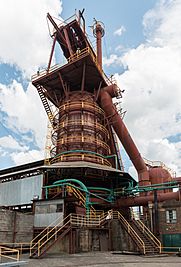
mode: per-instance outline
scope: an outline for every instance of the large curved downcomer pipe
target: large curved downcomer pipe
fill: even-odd
[[[139,184],[143,186],[146,185],[150,185],[149,174],[149,172],[144,161],[139,152],[125,125],[116,108],[112,101],[112,97],[116,97],[117,87],[116,85],[111,85],[101,89],[99,96],[100,102],[102,108],[105,112],[107,117],[108,117],[110,122],[114,129],[124,148],[131,160],[138,173]]]

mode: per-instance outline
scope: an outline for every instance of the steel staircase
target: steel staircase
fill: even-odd
[[[124,228],[133,241],[137,246],[140,253],[142,254],[146,254],[146,251],[144,241],[142,239],[135,230],[119,211],[114,211],[112,214],[112,218],[115,219],[119,220],[121,224]]]
[[[145,254],[156,254],[161,253],[161,243],[147,227],[139,220],[136,220],[134,219],[130,221],[130,224],[135,231],[141,238],[143,241],[145,245]]]
[[[47,99],[44,94],[42,87],[43,86],[38,85],[40,86],[37,86],[37,90],[39,94],[39,95],[44,107],[47,114],[50,122],[53,128],[54,128],[53,118],[53,114],[51,110],[50,106]]]
[[[84,206],[86,209],[86,199],[84,195],[80,190],[70,186],[66,186],[67,192],[71,193],[72,194],[81,202],[82,206]],[[91,217],[96,216],[96,211],[95,209],[91,204],[90,209],[90,215]]]
[[[30,258],[39,258],[43,256],[57,241],[65,236],[71,229],[71,218],[69,214],[65,219],[61,220],[59,218],[46,228],[33,239],[30,243]]]
[[[154,235],[140,220],[136,220],[134,219],[129,222],[128,222],[120,212],[116,211],[117,212],[113,212],[113,219],[118,219],[121,223],[136,245],[137,245],[140,252],[140,253],[145,254],[156,254],[161,253],[161,243]]]
[[[39,258],[43,257],[52,246],[59,240],[66,236],[72,229],[73,228],[79,228],[83,227],[90,228],[94,228],[101,227],[102,225],[105,221],[105,214],[100,215],[92,218],[91,217],[87,217],[84,215],[73,214],[69,214],[67,217],[60,221],[60,217],[53,222],[35,237],[30,243],[30,258]]]
[[[73,214],[69,214],[65,219],[61,220],[59,218],[46,228],[33,239],[30,244],[30,258],[39,258],[45,255],[48,250],[59,240],[66,236],[73,228],[79,228],[83,227],[88,229],[101,228],[107,223],[113,219],[119,220],[119,221],[133,241],[137,246],[138,249],[141,254],[150,254],[161,253],[161,243],[152,233],[141,221],[133,220],[129,223],[119,211],[114,211],[111,213],[111,217],[107,218],[108,212],[92,217],[88,217],[84,215]]]
[[[130,224],[135,231],[141,238],[143,241],[145,245],[145,254],[156,254],[161,253],[161,243],[154,235],[143,223],[141,220],[137,220],[133,219],[130,222]]]

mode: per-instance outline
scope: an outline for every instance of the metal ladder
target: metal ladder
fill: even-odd
[[[37,92],[38,90],[39,95],[44,107],[46,112],[48,116],[48,118],[53,128],[54,128],[53,119],[53,114],[51,110],[50,106],[47,99],[44,94],[42,86],[38,85],[37,88]]]

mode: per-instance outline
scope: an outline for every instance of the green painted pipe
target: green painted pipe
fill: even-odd
[[[62,179],[64,180],[59,180],[53,183],[53,185],[56,184],[54,185],[59,184],[70,182],[73,182],[79,184],[80,186],[84,191],[85,192],[89,193],[88,189],[87,188],[84,183],[83,183],[80,181],[76,179]]]
[[[99,190],[111,192],[112,190],[107,188],[97,187],[86,187],[90,190]]]
[[[139,188],[125,189],[125,192],[129,192],[130,191],[132,193],[145,192],[157,190],[159,191],[160,190],[170,189],[174,188],[178,188],[178,186],[176,185],[172,185],[174,186],[168,186],[162,187],[152,188],[148,187],[146,188]]]
[[[177,184],[180,182],[176,181],[173,181],[169,182],[161,183],[157,184],[153,184],[148,186],[139,186],[140,188],[145,187],[143,188],[148,187],[160,186],[170,184]]]

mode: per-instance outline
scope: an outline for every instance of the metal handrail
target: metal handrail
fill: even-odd
[[[175,247],[177,246],[169,247],[162,246],[161,249],[162,253],[171,254],[179,253],[181,251],[181,247]],[[167,251],[168,250],[167,249],[171,250],[172,251]],[[166,252],[165,250],[163,249],[166,249]]]
[[[166,166],[166,164],[161,161],[152,161],[145,158],[143,158],[144,161],[146,165],[148,165],[152,167],[160,167],[166,170],[170,173],[173,178],[176,177],[176,172],[174,171],[170,168]]]
[[[93,61],[96,65],[96,66],[101,74],[108,85],[111,85],[115,83],[115,80],[113,80],[109,79],[105,73],[104,72],[100,65],[98,63],[97,58],[92,51],[90,47],[87,47],[83,49],[78,52],[74,53],[73,55],[68,58],[68,61],[69,63],[85,55],[86,54],[90,54]],[[119,88],[117,85],[117,92],[119,92]]]
[[[20,260],[20,254],[18,249],[13,249],[8,247],[2,246],[0,246],[0,257],[4,257],[10,259],[12,259],[18,261]],[[10,253],[14,253],[12,254],[16,253],[16,255],[15,255],[16,257],[8,256],[7,254]],[[3,254],[4,252],[5,254],[5,255]]]
[[[37,76],[39,78],[52,72],[58,69],[62,66],[61,64],[57,64],[53,66],[49,69],[49,71],[46,69],[42,69],[41,71],[37,71],[37,73],[31,76],[31,81],[33,81],[37,79]]]
[[[30,245],[30,251],[32,249],[37,242],[35,242],[39,236],[40,237],[45,231],[47,231],[51,228],[52,230],[52,228],[60,219],[60,217],[59,217],[55,219],[52,223],[42,230],[39,234],[35,236],[35,238],[31,240]],[[62,223],[63,220],[62,219],[60,223]]]
[[[161,253],[161,243],[159,239],[152,233],[148,227],[146,227],[144,223],[140,220],[135,220],[135,222],[137,222],[139,224],[143,231],[143,233],[146,233],[149,237],[155,244],[158,248],[159,249],[159,253]]]
[[[87,227],[99,226],[100,224],[100,216],[99,216],[92,218],[87,218],[87,217],[83,215],[69,214],[67,217],[62,220],[62,223],[60,228],[59,225],[61,224],[58,224],[52,228],[43,236],[31,247],[30,248],[30,257],[32,254],[32,249],[33,249],[37,248],[38,256],[40,256],[41,250],[42,247],[50,241],[53,237],[57,238],[57,233],[61,231],[64,227],[68,225],[73,226],[89,226]]]
[[[59,125],[58,123],[54,129],[55,132],[59,130],[59,127],[63,128],[64,127],[69,127],[74,126],[72,127],[79,126],[94,127],[99,130],[103,132],[108,135],[108,130],[101,124],[97,122],[91,122],[87,120],[81,119],[83,120],[70,120],[67,122],[60,122]]]
[[[86,101],[70,101],[72,102],[68,102],[59,107],[59,114],[61,111],[65,111],[65,110],[73,108],[74,110],[77,106],[78,109],[82,108],[86,108],[90,110],[91,108],[95,113],[95,111],[100,114],[104,116],[105,114],[105,113],[102,108],[100,108],[97,104],[88,102]]]
[[[56,240],[57,234],[57,233],[61,231],[64,227],[70,224],[70,218],[67,222],[57,229],[57,227],[60,225],[57,225],[54,227],[45,235],[40,239],[39,239],[37,243],[38,245],[38,256],[40,256],[40,250],[48,241],[54,237],[55,237]],[[68,218],[69,217],[71,216],[69,214],[64,220]],[[49,234],[51,234],[52,232],[52,235],[49,236]],[[44,242],[41,243],[41,241],[43,241],[44,239]],[[55,230],[55,232],[52,231]]]
[[[40,249],[45,243],[45,241],[42,245],[41,242],[45,237],[47,237],[47,241],[54,236],[54,234],[50,237],[48,237],[50,233],[59,227],[54,233],[56,233],[61,230],[61,229],[67,225],[67,221],[65,225],[64,223],[68,218],[69,217],[71,216],[69,215],[66,217],[57,224],[54,227],[50,228],[53,223],[52,223],[46,228],[38,235],[31,241],[30,246],[30,257],[32,254],[32,250],[36,248],[37,246],[38,254],[39,257],[40,253]],[[40,236],[47,230],[50,229],[49,231],[39,239],[38,240],[36,243],[33,242],[36,238]],[[54,221],[55,222],[59,219],[61,218],[59,218]]]
[[[86,47],[84,48],[83,49],[78,51],[72,55],[68,58],[68,63],[69,63],[87,54],[87,53],[91,54],[92,57],[92,54],[95,59],[95,57],[92,52],[90,48],[88,47]]]
[[[134,238],[135,238],[135,240],[139,245],[139,247],[143,250],[143,254],[145,254],[145,246],[144,242],[139,236],[136,232],[127,221],[119,211],[115,212],[113,212],[113,219],[115,215],[117,216],[120,221],[127,231],[128,234]]]
[[[65,138],[63,137],[57,140],[57,145],[62,144],[78,142],[81,143],[79,142],[87,143],[85,142],[91,143],[97,145],[98,145],[109,151],[109,146],[105,142],[95,138],[91,137],[88,135],[78,136],[80,135],[75,135],[73,136],[65,137]]]
[[[95,155],[89,154],[74,153],[70,153],[70,154],[61,155],[55,158],[54,158],[51,160],[50,161],[51,164],[62,161],[65,161],[66,157],[70,157],[68,158],[75,157],[73,158],[77,157],[80,160],[84,161],[85,159],[85,161],[89,159],[91,161],[93,161],[95,159],[96,162],[110,167],[112,166],[110,162],[106,159]]]
[[[70,214],[59,223],[48,231],[45,235],[44,235],[34,244],[30,243],[33,245],[30,248],[30,257],[32,254],[32,250],[36,248],[38,253],[38,256],[40,256],[41,250],[42,247],[46,244],[53,238],[56,240],[58,232],[60,232],[65,226],[82,227],[82,226],[89,227],[100,227],[103,222],[105,222],[108,212],[101,212],[103,213],[99,215],[95,215],[88,217],[84,215],[72,214]],[[122,215],[119,211],[114,211],[111,218],[118,218],[119,220],[127,231],[130,236],[132,236],[138,245],[142,250],[144,255],[145,253],[145,245],[143,241],[138,235],[135,231]],[[41,234],[44,232],[42,230]],[[46,228],[50,228],[50,226]]]
[[[28,249],[29,251],[30,247],[30,242],[13,242],[15,243],[11,242],[2,242],[1,244],[0,242],[0,246],[8,246],[8,248],[16,249],[20,251],[20,254],[22,254],[23,250],[27,250]]]
[[[93,61],[96,65],[97,68],[107,84],[110,85],[114,84],[114,80],[112,80],[109,78],[107,76],[104,72],[102,68],[100,66],[97,61],[97,57],[94,54],[91,48],[89,47],[87,47],[77,52],[70,56],[67,60],[68,60],[68,64],[73,62],[74,61],[87,54],[89,54],[91,57]],[[37,77],[41,77],[46,75],[58,69],[62,66],[61,64],[57,64],[53,66],[49,69],[50,70],[44,69],[42,70],[37,72],[36,74],[32,75],[31,80],[33,81],[37,79]],[[117,85],[116,87],[116,94],[119,95],[120,93],[120,89]]]
[[[79,198],[79,199],[82,203],[85,208],[86,206],[86,200],[85,196],[81,193],[81,191],[69,185],[65,186],[68,188],[69,192],[74,194],[75,196]],[[90,209],[90,215],[96,215],[96,211],[95,209],[91,204]]]

